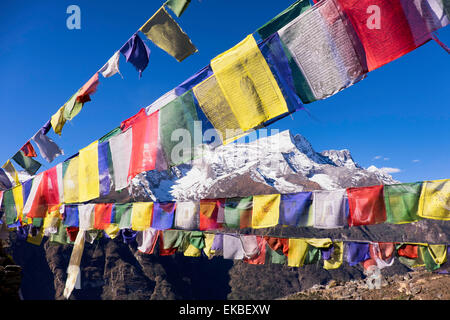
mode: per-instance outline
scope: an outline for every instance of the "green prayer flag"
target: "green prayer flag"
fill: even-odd
[[[166,1],[165,5],[170,8],[177,17],[180,17],[184,12],[190,3],[191,0],[169,0],[167,1]]]
[[[281,264],[285,265],[287,262],[287,257],[282,253],[280,253],[274,250],[267,244],[266,245],[266,261],[271,263],[274,264]]]
[[[307,254],[305,258],[304,264],[312,264],[316,263],[320,260],[321,256],[321,251],[320,249],[315,247],[308,244]]]
[[[115,204],[115,215],[114,220],[116,220],[112,223],[118,223],[119,227],[119,229],[122,229],[131,228],[131,219],[132,207],[132,203],[128,203],[124,204]]]
[[[77,97],[79,92],[78,92],[72,96],[65,104],[63,107],[64,107],[64,111],[63,116],[65,120],[72,120],[81,110],[83,106],[82,102],[77,101]]]
[[[118,127],[114,129],[106,134],[97,141],[100,143],[104,142],[117,135],[121,133],[122,131],[120,127]]]
[[[194,156],[194,146],[202,143],[200,136],[200,141],[195,141],[195,125],[194,121],[199,121],[192,91],[190,90],[162,107],[159,111],[160,127],[159,131],[162,147],[166,158],[171,165],[178,165],[192,160]]]
[[[189,243],[199,250],[203,249],[205,246],[204,238],[203,236],[203,232],[199,231],[190,231],[189,233],[188,231],[189,237]]]
[[[241,229],[246,228],[250,228],[252,225],[252,214],[253,196],[242,198],[230,198],[226,199],[225,204],[224,214],[225,226],[229,228]]]
[[[271,20],[261,27],[256,31],[262,39],[265,39],[286,25],[311,7],[309,0],[298,0]]]
[[[21,150],[19,150],[12,158],[14,161],[18,163],[21,167],[25,169],[25,171],[29,173],[30,175],[34,175],[39,169],[41,167],[41,163],[35,160],[31,157],[29,157],[25,156],[25,153]]]
[[[66,228],[62,222],[61,220],[59,223],[58,232],[50,235],[50,242],[55,243],[64,244],[62,245],[68,244],[72,244],[75,242],[70,241],[70,239],[66,231]]]
[[[11,189],[4,191],[3,198],[3,208],[5,213],[6,219],[6,224],[9,225],[14,224],[17,220],[17,212],[15,204],[15,202],[12,189]]]
[[[432,271],[433,271],[440,268],[440,264],[437,264],[434,260],[432,256],[429,251],[430,250],[428,246],[419,246],[419,256],[422,260],[424,263],[427,270]]]
[[[409,183],[393,185],[384,185],[384,196],[387,218],[386,223],[398,224],[407,223],[417,221],[421,219],[417,214],[420,195],[421,194],[422,182],[416,183]]]

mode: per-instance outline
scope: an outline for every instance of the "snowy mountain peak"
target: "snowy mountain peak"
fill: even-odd
[[[362,167],[357,164],[353,159],[349,150],[348,149],[344,149],[342,150],[329,150],[323,151],[322,150],[321,155],[328,157],[332,162],[338,166],[342,166],[346,167],[350,169],[354,169],[357,168],[362,169]]]

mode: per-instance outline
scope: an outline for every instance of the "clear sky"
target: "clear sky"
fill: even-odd
[[[314,119],[302,110],[270,126],[275,129],[287,130],[304,135],[317,151],[329,149],[349,149],[357,162],[364,167],[372,165],[399,169],[392,177],[404,182],[434,179],[450,178],[450,119],[449,84],[450,56],[434,42],[430,42],[401,58],[368,74],[366,79],[328,99],[306,105]],[[43,0],[37,1],[1,0],[0,5],[0,86],[2,129],[0,139],[0,161],[4,163],[95,73],[162,4],[163,0],[144,1],[140,0],[117,1],[95,0]],[[212,58],[233,46],[291,4],[295,0],[200,0],[193,1],[178,22],[200,51],[180,63],[146,40],[151,52],[149,65],[140,80],[134,68],[121,57],[120,67],[124,80],[119,75],[106,79],[101,77],[97,92],[73,121],[66,123],[61,137],[55,135],[52,129],[49,135],[65,150],[65,156],[57,158],[51,165],[39,158],[46,168],[52,167],[119,125],[121,121],[131,116],[208,64]],[[81,8],[81,30],[70,30],[66,27],[67,7],[74,4]],[[450,47],[450,26],[439,31],[440,39]]]

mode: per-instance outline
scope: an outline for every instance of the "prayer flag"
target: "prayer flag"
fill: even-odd
[[[324,269],[328,270],[335,269],[339,268],[342,264],[343,260],[343,242],[333,242],[332,247],[333,247],[333,251],[329,260],[324,260]]]
[[[352,188],[348,188],[347,192],[349,204],[349,213],[348,222],[349,226],[371,225],[386,222],[386,213],[383,192],[383,184],[378,186]]]
[[[409,244],[401,244],[397,250],[398,256],[406,257],[411,259],[415,259],[418,258],[418,247],[417,245]]]
[[[225,201],[224,220],[226,227],[231,228],[239,229],[250,228],[252,227],[252,216],[253,198],[251,195],[250,197],[238,198],[227,198]]]
[[[12,184],[10,179],[3,168],[0,168],[0,189],[4,190],[9,189],[12,187]]]
[[[137,119],[132,125],[132,143],[130,164],[129,167],[128,180],[127,184],[138,174],[142,172],[153,170],[156,168],[156,162],[158,146],[158,127],[159,115],[158,111],[148,116],[144,112],[143,116]]]
[[[189,201],[180,201],[176,203],[176,211],[174,224],[174,228],[180,229],[191,230],[196,230],[199,226],[199,202]]]
[[[14,182],[13,185],[16,185],[20,183],[17,171],[13,165],[10,160],[7,160],[5,164],[2,166],[2,170],[3,168],[5,173],[6,172],[9,176],[11,181],[12,180]]]
[[[218,221],[218,216],[219,210],[225,203],[225,199],[216,199],[212,200],[200,200],[200,209],[199,230],[213,230],[220,229],[221,225]]]
[[[34,149],[34,148],[30,142],[29,140],[20,150],[23,152],[26,157],[36,157],[37,155]]]
[[[80,93],[81,89],[80,89],[67,101],[63,107],[63,116],[66,121],[68,120],[72,120],[81,110],[83,106],[84,102],[78,101],[77,97]]]
[[[78,162],[78,172],[79,202],[85,202],[94,199],[98,198],[100,195],[99,175],[98,158],[98,141],[95,141],[88,146],[84,148],[79,151]]]
[[[79,185],[78,187],[79,181],[78,177],[79,171],[79,156],[77,156],[63,162],[63,181],[64,203],[75,203],[79,202]]]
[[[433,259],[436,264],[442,264],[446,262],[447,260],[447,245],[435,245],[429,244],[428,247],[429,252]]]
[[[187,57],[198,51],[184,31],[180,27],[177,23],[168,13],[163,6],[139,29],[153,42],[153,43],[172,56],[179,62],[183,61]]]
[[[286,226],[296,226],[305,225],[300,223],[306,219],[302,218],[308,214],[308,209],[312,202],[312,192],[301,192],[293,194],[282,194],[280,201],[280,218],[278,224]]]
[[[422,219],[417,215],[418,211],[418,207],[422,183],[418,182],[419,183],[409,183],[393,185],[384,185],[384,196],[387,218],[386,223],[398,224],[414,222]]]
[[[152,228],[159,230],[171,229],[174,221],[174,216],[175,212],[176,204],[175,202],[164,202],[166,203],[155,202],[153,205]]]
[[[25,156],[24,151],[20,150],[11,158],[14,160],[23,168],[25,169],[25,171],[31,175],[33,175],[38,171],[41,166],[41,164],[37,161],[30,157]]]
[[[127,130],[131,127],[137,122],[147,115],[145,109],[142,108],[138,113],[127,119],[122,121],[120,125],[120,128],[123,132]]]
[[[275,33],[280,29],[296,18],[304,12],[310,9],[311,6],[309,0],[298,0],[261,27],[256,31],[263,40]]]
[[[150,50],[147,46],[141,39],[137,33],[136,33],[121,47],[120,51],[125,57],[127,62],[132,63],[139,73],[139,77],[141,77],[143,72],[147,66],[149,61]]]
[[[132,207],[131,220],[132,229],[135,231],[143,231],[147,229],[151,226],[152,221],[153,203],[151,202],[136,202],[138,203],[133,203]]]
[[[78,205],[65,205],[64,208],[64,218],[63,223],[64,221],[64,226],[69,227],[79,227],[79,218]]]
[[[244,257],[244,253],[243,246],[241,241],[240,236],[239,236],[224,234],[223,237],[223,258],[226,259],[242,260]]]
[[[104,142],[98,142],[98,163],[99,185],[99,190],[100,196],[107,196],[110,192],[112,187],[112,183],[111,178],[113,174],[112,169],[112,162],[110,149],[108,140]]]
[[[299,267],[303,266],[305,259],[307,254],[308,244],[305,239],[300,239],[290,238],[289,240],[288,261],[288,266],[291,267]]]
[[[329,0],[320,2],[302,14],[278,31],[280,38],[289,52],[289,57],[293,59],[301,71],[304,78],[303,83],[300,87],[304,89],[297,92],[305,104],[328,97],[357,82],[363,78],[367,68],[362,63],[363,59],[359,55],[356,46],[358,39],[348,26],[348,22],[342,14],[334,0]],[[297,74],[297,82],[302,77]]]
[[[47,211],[47,203],[45,195],[45,180],[46,178],[44,173],[35,176],[32,180],[31,188],[28,194],[25,198],[25,201],[23,211],[24,216],[28,218],[44,218]]]
[[[418,215],[423,218],[431,219],[444,220],[450,220],[450,179],[446,179],[442,180],[428,181],[423,182],[422,190],[420,195],[419,204]]]
[[[51,125],[54,130],[55,133],[59,135],[61,135],[62,130],[65,124],[66,120],[64,116],[65,110],[64,112],[65,108],[66,105],[63,105],[51,118]]]
[[[5,214],[5,221],[8,226],[14,224],[18,219],[18,214],[15,203],[13,193],[13,189],[8,189],[10,190],[5,190],[3,193],[3,207]]]
[[[281,195],[279,194],[275,194],[273,195],[257,195],[253,196],[253,205],[252,224],[252,228],[264,228],[276,226],[278,222],[279,218],[279,211]]]
[[[78,206],[79,216],[79,225],[80,231],[92,230],[96,221],[96,213],[95,215],[96,204],[88,203],[90,204],[82,204]]]
[[[343,14],[349,19],[363,46],[369,72],[400,57],[413,50],[417,47],[410,26],[406,17],[400,0],[336,0],[339,4]]]
[[[346,190],[342,189],[343,190],[324,191],[322,190],[313,192],[314,227],[323,229],[340,228],[345,226],[346,212],[347,207]]]
[[[138,245],[137,249],[141,252],[147,254],[152,254],[156,245],[160,233],[157,229],[149,228],[141,232],[139,232],[136,238]]]
[[[234,47],[214,58],[211,62],[211,67],[226,100],[229,104],[232,111],[236,117],[240,127],[244,131],[254,128],[264,122],[282,114],[288,112],[287,105],[282,93],[268,65],[260,51],[253,36],[249,35],[242,41]]]
[[[128,175],[130,166],[130,162],[132,150],[133,138],[132,127],[130,129],[111,138],[109,141],[111,153],[114,176],[114,180],[115,190],[118,191],[124,189],[128,184]]]
[[[76,98],[78,102],[84,103],[90,101],[91,101],[90,96],[91,95],[96,92],[97,88],[99,84],[99,76],[97,71],[82,87],[79,91],[77,96]]]
[[[67,277],[63,295],[67,299],[69,298],[72,292],[76,285],[77,280],[80,276],[80,265],[83,252],[84,248],[85,238],[85,232],[79,232],[76,238],[70,259],[69,264],[67,271]]]
[[[113,205],[112,203],[100,203],[95,205],[94,214],[94,229],[101,230],[106,230],[109,226],[111,223],[111,217],[112,213]]]
[[[119,225],[119,229],[129,229],[132,227],[131,220],[132,209],[132,205],[131,203],[121,204],[116,203],[114,207],[114,219],[116,219],[112,222],[120,224]]]
[[[52,162],[57,156],[62,155],[64,154],[63,150],[59,148],[57,144],[55,142],[40,131],[38,131],[32,138],[32,139],[36,144],[37,145],[39,150],[42,157],[49,162]]]
[[[192,89],[197,85],[208,78],[213,75],[213,72],[210,65],[207,65],[207,66],[203,68],[192,76],[179,85],[174,89],[173,96],[179,96],[188,91]],[[166,104],[165,102],[164,105]]]
[[[190,3],[191,0],[167,0],[164,5],[170,8],[177,17],[180,17],[186,9]]]
[[[350,266],[354,266],[361,262],[366,261],[364,260],[370,259],[369,244],[370,243],[348,242],[345,244],[346,260],[348,262]]]
[[[118,73],[122,76],[119,69],[119,65],[120,51],[117,51],[107,62],[99,71],[102,75],[103,77],[107,78],[112,76]]]

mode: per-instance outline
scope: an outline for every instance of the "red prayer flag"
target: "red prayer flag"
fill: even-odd
[[[386,215],[385,204],[383,194],[383,185],[378,186],[364,187],[352,188],[348,188],[347,192],[349,204],[349,213],[348,222],[349,226],[371,225],[374,224],[383,223],[386,219]]]
[[[146,115],[136,119],[136,120],[132,125],[132,152],[130,162],[128,177],[129,181],[137,175],[142,172],[153,170],[155,169],[158,145],[159,113],[158,111],[147,116]]]
[[[80,90],[79,90],[77,98],[76,98],[78,102],[84,103],[90,101],[91,101],[90,96],[92,94],[97,90],[97,87],[99,83],[99,76],[97,71],[91,78],[90,78],[88,82],[86,82]]]
[[[130,127],[137,121],[144,117],[146,117],[146,113],[144,108],[142,108],[138,113],[131,117],[121,122],[120,128],[123,132],[127,130]]]
[[[35,189],[33,186],[26,203],[30,203],[28,202],[31,201],[31,206],[28,213],[26,215],[27,218],[44,218],[46,214],[47,210],[46,192],[45,191],[46,184],[45,181],[46,179],[45,172],[36,176],[33,181],[33,184],[39,183]]]
[[[159,237],[159,255],[162,256],[167,256],[175,254],[178,248],[174,248],[164,249],[163,231],[160,230]]]
[[[20,150],[24,153],[25,156],[30,157],[36,157],[37,155],[34,148],[30,142],[29,140]]]
[[[59,192],[60,192],[58,184],[57,175],[57,167],[54,167],[50,169],[45,171],[44,170],[43,177],[43,192],[45,200],[48,206],[56,206],[60,204],[60,196]]]
[[[94,229],[101,230],[105,230],[111,223],[111,216],[113,204],[111,203],[100,203],[102,204],[97,204],[95,205],[94,214]]]
[[[417,245],[403,244],[398,250],[398,255],[412,259],[414,259],[418,258],[418,247]]]
[[[280,249],[282,249],[283,254],[286,256],[288,256],[289,244],[289,239],[264,236],[266,237],[264,237],[267,243],[272,250],[276,251]]]
[[[211,230],[220,229],[222,226],[222,224],[217,222],[217,219],[220,206],[224,207],[225,199],[215,199],[213,200],[200,200],[200,215],[199,230]]]
[[[350,20],[364,48],[367,62],[368,70],[371,71],[402,56],[418,47],[421,44],[416,44],[411,29],[400,0],[337,0],[343,11]]]
[[[66,230],[67,234],[69,237],[70,241],[74,242],[76,239],[77,235],[79,231],[79,227],[75,227],[71,226],[73,227],[67,227]]]
[[[244,262],[248,263],[249,264],[257,264],[261,265],[265,264],[266,254],[266,242],[267,244],[265,237],[261,236],[256,236],[260,254],[255,257],[251,258],[253,259],[244,258]]]

